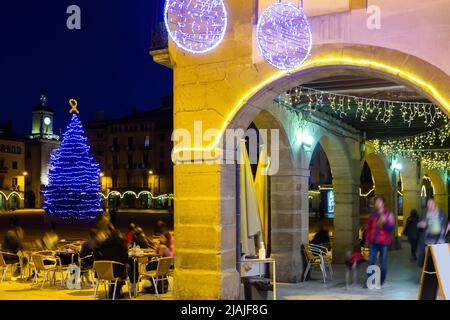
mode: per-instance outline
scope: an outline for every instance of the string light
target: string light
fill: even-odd
[[[268,7],[263,13],[259,19],[257,27],[257,34],[256,36],[259,49],[264,59],[273,66],[281,70],[289,70],[297,68],[303,63],[310,53],[312,45],[312,40],[311,29],[307,19],[302,9],[297,8],[291,4],[283,3],[275,3]]]
[[[399,156],[422,162],[427,169],[446,169],[450,164],[450,152],[443,150],[431,150],[438,146],[443,147],[445,143],[450,137],[450,120],[435,104],[384,100],[365,98],[348,95],[338,94],[302,87],[297,87],[279,96],[277,100],[278,106],[298,116],[303,112],[307,114],[320,108],[328,108],[341,118],[348,117],[350,113],[363,122],[370,117],[387,125],[395,115],[400,115],[409,127],[415,121],[422,121],[425,126],[433,126],[439,118],[444,125],[416,135],[398,139],[374,140],[370,141],[374,146],[375,152],[394,157]],[[305,105],[302,110],[298,105]],[[302,122],[306,121],[303,116]]]
[[[148,195],[151,199],[156,200],[164,200],[169,199],[169,200],[174,198],[174,194],[164,194],[156,196],[155,196],[149,191],[142,191],[138,193],[135,192],[131,190],[129,190],[122,193],[118,191],[111,191],[105,195],[106,194],[100,193],[99,194],[105,199],[107,199],[114,195],[119,197],[122,199],[128,194],[135,196],[136,199],[138,199],[143,195]]]
[[[71,109],[72,117],[66,131],[63,135],[62,144],[51,155],[50,167],[48,176],[49,182],[43,193],[45,199],[43,207],[49,215],[65,219],[77,219],[81,220],[97,218],[102,213],[102,200],[99,194],[101,187],[99,183],[100,171],[99,165],[95,163],[93,158],[90,154],[90,149],[81,122],[78,117],[76,112]]]
[[[299,86],[290,90],[278,97],[278,100],[290,106],[297,107],[302,104],[306,105],[307,111],[314,111],[320,108],[327,108],[340,118],[345,118],[351,114],[364,123],[369,117],[387,125],[388,125],[393,117],[399,115],[410,128],[412,123],[419,120],[427,127],[431,127],[435,125],[437,121],[449,122],[448,118],[437,105],[430,103],[422,103],[384,100],[332,93]]]
[[[181,147],[175,148],[172,152],[172,158],[174,162],[178,162],[177,155],[186,152],[190,153],[195,152],[213,152],[219,147],[224,134],[229,124],[243,106],[251,100],[254,95],[255,95],[266,87],[270,87],[276,81],[305,70],[326,66],[345,66],[360,67],[385,73],[404,80],[420,88],[427,93],[442,106],[442,108],[450,112],[450,103],[446,95],[436,87],[434,83],[426,81],[418,74],[387,64],[380,60],[361,58],[354,56],[337,56],[332,55],[325,57],[308,59],[299,67],[294,70],[282,70],[265,78],[255,85],[250,87],[229,110],[219,128],[220,133],[208,144],[201,147]],[[217,157],[207,159],[216,161]]]
[[[195,54],[205,53],[214,49],[221,43],[225,35],[227,24],[227,12],[223,0],[167,0],[165,6],[164,16],[166,28],[171,38],[177,46],[188,52]]]
[[[432,139],[428,139],[424,144],[418,137],[427,137],[423,134],[416,137],[401,139],[388,140],[384,141],[376,140],[371,141],[373,145],[375,153],[396,157],[398,156],[410,159],[414,161],[419,161],[426,168],[433,170],[438,169],[436,170],[447,169],[450,165],[450,152],[446,150],[429,149]]]

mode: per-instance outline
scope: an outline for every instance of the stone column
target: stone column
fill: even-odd
[[[293,283],[300,282],[302,278],[303,266],[301,248],[302,243],[308,243],[309,221],[308,196],[308,182],[309,170],[302,170],[301,172],[290,170],[283,170],[275,176],[271,177],[270,183],[271,191],[271,235],[272,239],[271,244],[272,252],[271,257],[277,260],[277,279],[282,282],[288,282]]]
[[[407,218],[408,218],[412,209],[416,209],[420,214],[421,208],[421,183],[420,174],[418,174],[418,170],[417,163],[406,159],[401,160],[403,164],[403,168],[401,172],[403,185],[403,222],[405,223]]]
[[[436,203],[439,209],[443,210],[447,215],[448,213],[448,203],[449,195],[447,194],[435,194],[434,197]]]
[[[394,186],[390,185],[381,185],[376,184],[375,187],[375,196],[381,196],[385,198],[386,200],[386,205],[390,210],[394,210],[395,206],[396,208],[396,203],[397,197],[395,193],[396,188]]]
[[[236,268],[236,194],[235,165],[203,164],[178,164],[174,166],[175,222],[175,236],[176,254],[174,282],[175,299],[235,299],[239,298],[240,278]]]
[[[334,236],[333,259],[335,263],[343,263],[345,260],[346,251],[360,251],[359,234],[360,215],[359,208],[359,188],[360,182],[350,178],[346,179],[340,178],[337,179],[333,178],[333,184],[335,195],[334,231]]]

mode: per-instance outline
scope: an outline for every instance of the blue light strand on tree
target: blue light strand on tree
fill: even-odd
[[[102,204],[102,200],[99,193],[101,186],[99,182],[100,174],[100,167],[94,160],[90,153],[90,147],[87,142],[87,138],[84,132],[83,126],[76,113],[73,113],[69,124],[66,131],[63,135],[61,146],[52,153],[48,178],[49,182],[43,193],[45,199],[43,207],[48,215],[64,219],[90,220],[96,218],[103,213]]]

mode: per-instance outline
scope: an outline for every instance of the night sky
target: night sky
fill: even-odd
[[[78,99],[80,114],[83,121],[92,120],[92,112],[105,111],[107,117],[111,118],[127,114],[135,110],[145,110],[160,107],[160,97],[172,94],[172,71],[153,62],[149,54],[151,25],[150,20],[153,0],[26,0],[3,1],[0,11],[0,90],[1,96],[0,123],[12,120],[16,132],[20,134],[27,133],[31,130],[31,110],[39,101],[41,87],[44,86],[49,104],[55,111],[55,133],[59,133],[59,128],[65,128],[69,118],[69,110],[68,99],[72,97]],[[67,7],[74,4],[81,8],[81,30],[67,30],[66,21],[69,16],[66,12]]]

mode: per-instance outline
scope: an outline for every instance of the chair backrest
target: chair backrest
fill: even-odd
[[[94,267],[93,265],[94,270],[96,273],[99,280],[101,280],[112,281],[117,279],[118,278],[114,276],[114,265],[119,265],[123,266],[123,264],[118,262],[106,260],[101,260],[97,261],[94,261]]]
[[[318,249],[315,247],[308,244],[306,244],[304,245],[304,249],[306,256],[306,257],[308,260],[312,260],[322,255],[322,252]]]
[[[171,257],[169,257],[159,258],[158,262],[156,274],[157,277],[167,276],[169,273],[173,258]]]
[[[0,252],[0,267],[5,267],[6,265],[6,263],[3,257],[3,253]]]
[[[329,254],[328,248],[323,245],[308,244],[310,246],[312,251],[320,251],[321,253],[321,255],[328,256]]]
[[[47,256],[49,256],[47,257],[51,256],[53,257],[55,253],[54,251],[50,250],[41,250],[43,251],[38,251],[33,254]]]
[[[56,261],[53,260],[55,259],[52,255],[34,254],[32,256],[32,260],[37,271],[44,271],[46,270],[46,266],[44,262],[44,260],[50,261],[54,261],[53,265],[56,265]]]

